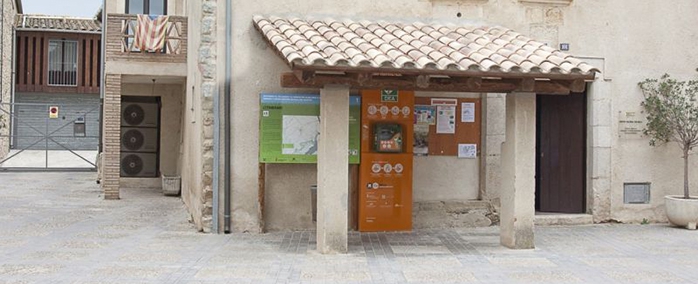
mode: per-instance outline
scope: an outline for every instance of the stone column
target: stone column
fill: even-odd
[[[494,208],[498,211],[500,207],[501,169],[501,156],[502,144],[505,140],[505,114],[506,94],[494,93],[489,93],[482,96],[482,144],[481,151],[480,194],[480,198],[484,200],[490,201]]]
[[[103,111],[103,148],[101,168],[102,166],[102,177],[101,184],[104,194],[104,199],[119,199],[120,179],[120,143],[121,131],[120,127],[121,123],[121,75],[117,74],[106,74],[105,79],[105,91]]]
[[[321,117],[320,128],[320,135],[318,143],[317,180],[318,187],[317,210],[317,250],[323,254],[332,253],[346,253],[348,249],[348,190],[349,186],[348,171],[349,158],[348,154],[349,132],[349,102],[350,90],[348,86],[329,85],[324,87],[321,91],[320,113]]]
[[[536,117],[536,95],[531,93],[512,93],[506,95],[506,136],[502,148],[501,164],[502,168],[502,186],[500,194],[501,202],[500,240],[502,245],[515,249],[534,249],[535,184]]]

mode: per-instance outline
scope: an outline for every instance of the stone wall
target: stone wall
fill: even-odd
[[[15,0],[1,0],[3,2],[0,20],[0,70],[0,136],[8,136],[10,119],[8,114],[9,110],[9,105],[4,105],[11,102],[12,82],[13,33],[14,20],[17,13]],[[9,151],[10,143],[9,137],[0,137],[0,159],[4,158]]]
[[[213,0],[201,1],[201,25],[200,29],[201,43],[198,50],[199,54],[198,59],[199,69],[201,72],[202,81],[200,86],[201,94],[201,105],[203,129],[201,134],[202,142],[202,171],[203,209],[201,221],[204,231],[210,231],[212,224],[213,179],[213,97],[219,94],[217,89],[218,77],[217,70],[218,54],[217,45],[218,41],[223,39],[217,38],[217,18],[218,8],[217,1]],[[196,18],[199,15],[191,15]]]
[[[222,40],[219,35],[218,15],[220,11],[218,1],[212,0],[204,1],[191,1],[187,3],[187,12],[190,30],[189,39],[187,86],[186,104],[184,110],[184,136],[183,155],[180,165],[183,178],[182,197],[198,230],[208,232],[212,231],[213,202],[213,97],[219,95],[219,89],[221,84],[218,46]]]

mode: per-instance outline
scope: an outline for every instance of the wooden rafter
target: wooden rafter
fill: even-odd
[[[507,78],[503,79],[497,78],[467,77],[431,77],[426,75],[416,76],[404,76],[393,74],[379,76],[375,74],[363,73],[353,73],[345,75],[339,74],[319,74],[306,71],[302,72],[292,72],[283,74],[281,78],[281,86],[285,88],[322,88],[326,85],[348,85],[354,88],[375,89],[398,89],[424,91],[456,92],[498,93],[521,92],[534,92],[539,94],[566,95],[572,92],[583,92],[585,85],[584,79],[580,83],[575,80],[550,80],[540,81],[530,78]]]

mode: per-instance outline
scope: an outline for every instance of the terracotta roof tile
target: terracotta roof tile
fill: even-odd
[[[300,66],[329,67],[345,66],[390,69],[414,68],[437,73],[444,70],[517,73],[566,74],[585,75],[600,71],[580,60],[506,28],[497,26],[464,26],[392,23],[386,22],[321,20],[321,21],[255,16],[253,19],[255,26],[292,67]]]
[[[93,18],[80,18],[56,16],[34,15],[27,15],[24,14],[16,16],[16,28],[22,30],[39,30],[44,31],[67,32],[100,33],[101,31],[101,23]]]

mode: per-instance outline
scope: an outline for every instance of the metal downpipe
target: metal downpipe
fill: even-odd
[[[219,187],[220,179],[220,133],[221,129],[220,108],[220,97],[219,88],[216,88],[213,97],[213,137],[213,180],[212,191],[213,195],[212,206],[212,232],[216,234],[220,234],[220,222],[219,218],[220,206],[220,185]]]
[[[105,86],[106,68],[106,35],[107,5],[106,7],[107,0],[103,0],[102,6],[101,41],[101,52],[100,56],[101,60],[100,65],[101,65],[100,72],[100,91],[99,122],[100,120],[99,126],[98,159],[99,159],[103,150],[103,125],[104,119],[103,114],[104,100],[106,88]],[[98,164],[101,165],[101,162]]]
[[[14,26],[12,29],[12,52],[11,67],[12,69],[10,83],[11,81],[10,90],[11,94],[10,101],[10,115],[9,119],[10,131],[10,149],[15,145],[15,132],[16,130],[14,117],[15,111],[15,105],[14,107],[15,99],[15,92],[17,59],[17,47],[16,49],[17,41],[16,29]]]
[[[224,229],[226,233],[231,232],[231,196],[232,192],[231,185],[231,126],[231,98],[232,56],[232,6],[233,0],[227,0],[225,12],[226,24],[225,58],[225,70],[224,105],[224,120],[223,124],[225,133],[224,142],[225,140],[224,161],[224,188],[225,192],[224,205]]]

